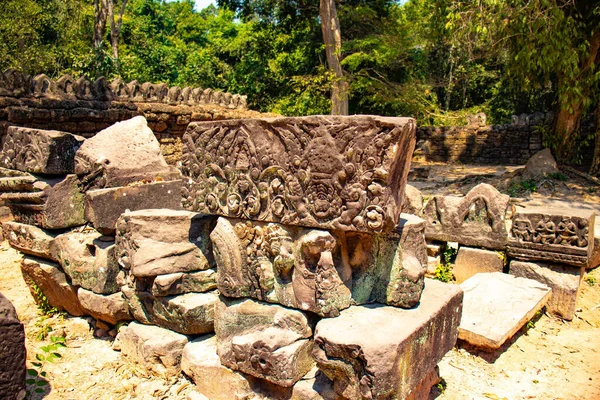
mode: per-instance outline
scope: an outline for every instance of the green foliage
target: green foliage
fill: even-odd
[[[568,176],[565,175],[559,172],[554,172],[556,173],[550,173],[546,175],[547,177],[551,179],[565,182],[569,180]]]
[[[519,180],[511,184],[506,192],[512,197],[517,197],[531,193],[537,192],[538,188],[538,182],[534,178],[530,179],[524,180]]]
[[[593,286],[597,283],[597,281],[595,277],[591,276],[587,275],[589,276],[586,276],[585,280],[588,285]]]
[[[455,258],[458,250],[449,246],[446,246],[443,251],[441,257],[441,261],[438,265],[436,269],[434,274],[434,278],[443,282],[451,282],[455,280],[452,270],[452,262],[454,258]]]
[[[31,283],[32,293],[35,301],[41,314],[47,316],[51,316],[59,312],[58,309],[50,305],[48,300],[42,291],[34,282]]]
[[[36,361],[32,361],[33,368],[26,370],[26,383],[27,387],[26,394],[27,398],[32,398],[33,393],[42,394],[46,391],[46,387],[48,384],[47,373],[44,369],[47,363],[54,363],[63,357],[59,352],[60,348],[66,348],[65,337],[61,336],[50,336],[51,343],[40,347],[41,352],[36,353],[35,356]]]

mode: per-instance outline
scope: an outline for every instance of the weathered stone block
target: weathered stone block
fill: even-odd
[[[314,367],[314,361],[311,356],[312,345],[313,323],[309,316],[300,311],[288,309],[277,305],[272,305],[249,299],[235,300],[220,297],[215,307],[215,330],[217,338],[217,350],[222,364],[228,367],[285,387],[291,387]]]
[[[25,335],[24,326],[19,320],[14,307],[10,301],[0,293],[0,355],[0,393],[3,399],[10,400],[24,399],[25,391],[26,358]]]
[[[178,175],[166,162],[160,151],[160,145],[143,116],[138,116],[126,121],[119,122],[99,132],[91,138],[86,140],[78,150],[75,156],[75,172],[81,179],[85,189],[104,188],[125,186],[131,183],[145,181],[153,181],[160,177],[164,180],[177,179]]]
[[[181,209],[181,200],[180,196],[181,184],[180,180],[164,182],[157,182],[132,186],[92,190],[85,194],[85,218],[100,232],[106,235],[115,233],[116,223],[120,216],[127,211],[133,211],[149,209]]]
[[[176,295],[194,292],[200,293],[210,291],[217,288],[216,279],[216,271],[212,269],[202,271],[198,271],[187,273],[177,273],[157,276],[153,281],[152,286],[150,291],[153,296],[167,296]]]
[[[120,321],[128,321],[132,319],[128,304],[124,297],[120,292],[109,295],[101,295],[79,287],[77,295],[83,309],[94,318],[108,323],[114,325]]]
[[[119,267],[116,256],[114,242],[107,237],[102,237],[100,233],[92,230],[73,231],[59,235],[54,239],[50,246],[50,251],[54,259],[58,261],[64,271],[71,279],[72,284],[92,291],[97,294],[110,294],[118,292],[117,276],[119,272]]]
[[[155,326],[139,324],[135,322],[131,322],[126,326],[120,329],[115,341],[115,347],[118,348],[125,357],[155,374],[164,377],[169,377],[178,375],[181,369],[180,364],[184,346],[188,343],[188,338],[184,335],[176,333],[166,329]]]
[[[419,301],[427,262],[424,237],[424,222],[417,217],[403,214],[398,232],[384,235],[375,235],[355,232],[312,230],[277,224],[219,218],[216,226],[210,235],[212,240],[217,266],[217,282],[220,293],[229,297],[249,297],[294,308],[314,312],[322,316],[335,316],[355,302],[362,303],[376,301],[402,307],[412,307]]]
[[[370,116],[311,116],[294,118],[256,119],[199,122],[189,124],[184,139],[184,150],[182,171],[184,175],[183,207],[190,210],[229,217],[344,231],[389,232],[396,228],[401,210],[410,162],[415,143],[415,120],[410,118],[393,118]]]
[[[435,196],[424,206],[423,217],[426,222],[426,240],[454,241],[464,245],[483,247],[498,250],[504,250],[506,246],[505,214],[508,206],[509,196],[502,194],[492,186],[484,183],[475,186],[465,197],[445,196]]]
[[[419,307],[410,310],[374,305],[352,307],[341,312],[339,317],[320,320],[316,327],[314,339],[315,343],[313,354],[319,367],[334,383],[334,389],[336,393],[349,399],[406,399],[452,347],[456,341],[461,312],[462,294],[460,287],[427,279]],[[383,329],[373,329],[378,326],[386,327]]]
[[[23,186],[18,185],[20,192],[5,192],[0,195],[0,200],[9,207],[16,221],[27,224],[34,225],[47,229],[61,229],[85,224],[83,202],[84,198],[79,181],[75,175],[67,175],[66,177],[56,178],[46,178],[36,177],[34,181],[29,182]],[[11,180],[18,180],[22,177],[10,177],[1,179]]]
[[[551,296],[551,289],[545,285],[530,279],[515,277],[511,275],[498,272],[475,275],[460,285],[464,292],[463,311],[459,329],[459,338],[475,346],[485,349],[497,349],[507,340],[511,337],[545,305]]]
[[[600,266],[600,216],[596,216],[595,221],[594,240],[594,244],[593,248],[592,255],[588,264],[587,268],[590,269]]]
[[[422,194],[418,189],[411,185],[406,185],[405,190],[405,196],[402,207],[402,213],[420,215],[423,209],[423,198]]]
[[[116,246],[120,265],[136,277],[151,277],[161,275],[210,269],[215,266],[210,238],[210,232],[215,223],[213,218],[186,211],[179,211],[163,209],[143,210],[123,214],[117,222]]]
[[[594,232],[595,216],[593,211],[586,211],[579,209],[550,209],[533,207],[528,209],[520,208],[513,213],[512,224],[508,240],[507,252],[510,257],[527,261],[547,261],[568,264],[582,267],[586,267],[591,260],[594,244]]]
[[[495,272],[503,272],[504,264],[504,258],[503,254],[494,251],[460,246],[452,271],[457,283],[461,283],[478,273]]]
[[[2,223],[2,227],[4,236],[12,247],[26,254],[51,260],[56,261],[50,253],[50,245],[55,237],[55,234],[31,225],[18,223],[18,222],[9,221]]]
[[[328,377],[316,368],[310,371],[305,377],[294,385],[292,395],[290,400],[304,400],[308,399],[313,400],[343,400],[345,399],[336,393],[333,388],[333,383]]]
[[[73,174],[75,153],[85,139],[65,132],[10,126],[2,139],[2,149],[0,153],[0,166],[11,169],[33,173],[51,175]]]
[[[560,264],[523,262],[513,260],[510,264],[510,274],[516,276],[535,280],[551,288],[551,296],[546,305],[547,311],[558,315],[567,320],[571,320],[575,317],[576,302],[583,273],[580,268]]]
[[[49,261],[29,256],[25,256],[21,263],[21,270],[25,281],[28,285],[34,299],[37,301],[37,297],[34,289],[32,283],[36,285],[46,297],[50,305],[61,311],[65,311],[74,316],[81,316],[86,314],[79,301],[77,295],[77,288],[72,286],[68,281],[66,276],[61,270],[59,265]]]

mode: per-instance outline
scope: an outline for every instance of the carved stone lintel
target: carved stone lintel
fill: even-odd
[[[415,120],[408,118],[390,118],[370,116],[313,116],[298,118],[257,119],[198,122],[189,125],[184,138],[184,150],[182,171],[184,175],[183,206],[188,210],[237,218],[343,231],[390,232],[397,226],[411,157],[415,143]]]
[[[50,250],[50,246],[53,240],[57,236],[54,233],[44,230],[32,225],[23,224],[12,221],[2,223],[3,234],[12,247],[24,253],[49,260],[56,261],[51,254]]]

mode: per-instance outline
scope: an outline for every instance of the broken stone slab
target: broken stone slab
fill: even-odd
[[[25,332],[23,324],[19,320],[15,308],[9,300],[0,292],[0,354],[3,354],[0,358],[0,391],[3,399],[10,400],[15,400],[25,398],[26,357],[27,353],[25,345]]]
[[[153,324],[186,335],[193,335],[209,333],[214,331],[214,307],[219,295],[216,291],[204,293],[190,293],[174,296],[159,297],[145,291],[137,291],[124,285],[122,292],[125,296],[130,307],[134,319],[145,324]]]
[[[345,398],[335,393],[333,386],[333,382],[322,372],[315,368],[316,371],[311,370],[309,373],[294,385],[292,394],[289,400],[304,400],[308,399],[313,400],[344,400]]]
[[[38,180],[35,176],[25,172],[14,170],[4,168],[0,167],[0,192],[27,192],[35,190],[34,183]]]
[[[153,296],[169,296],[195,292],[200,293],[210,291],[217,288],[216,279],[217,275],[215,270],[209,268],[208,270],[185,273],[177,273],[157,276],[154,280],[150,291]]]
[[[210,238],[210,233],[215,223],[213,218],[190,212],[164,209],[144,210],[125,213],[118,219],[116,242],[119,264],[136,277],[150,277],[181,272],[189,272],[214,268],[215,265]]]
[[[217,338],[217,349],[221,362],[225,366],[268,381],[280,386],[291,387],[314,367],[314,361],[311,356],[313,327],[314,323],[308,315],[300,311],[286,308],[249,299],[232,300],[221,296],[215,306],[215,330]]]
[[[524,262],[513,260],[510,264],[510,274],[516,276],[535,280],[551,288],[551,296],[549,300],[546,304],[547,311],[551,313],[556,314],[567,320],[572,320],[575,315],[577,297],[583,275],[583,271],[579,268],[560,264]]]
[[[79,288],[77,295],[82,307],[90,315],[96,319],[103,321],[109,324],[114,325],[121,321],[128,321],[132,319],[128,304],[121,292],[108,295],[97,294],[91,291],[81,288]]]
[[[600,266],[600,216],[597,215],[595,219],[594,242],[593,250],[592,255],[588,264],[587,269],[591,269]]]
[[[402,213],[417,215],[421,215],[423,208],[423,198],[422,194],[418,189],[411,185],[407,184],[405,190],[405,196],[402,207]]]
[[[491,185],[482,183],[471,189],[465,197],[449,196],[435,196],[427,202],[423,210],[423,217],[426,222],[426,240],[451,241],[469,246],[484,247],[496,250],[505,250],[507,234],[505,224],[505,216],[508,206],[509,196],[502,194]]]
[[[226,219],[221,216],[210,235],[217,265],[217,282],[220,293],[229,297],[247,297],[308,311],[327,317],[336,316],[339,312],[354,303],[366,303],[375,301],[401,307],[412,307],[419,301],[427,262],[424,235],[424,223],[420,218],[402,213],[399,230],[393,234],[375,235],[355,232],[312,230],[278,224]]]
[[[378,305],[355,306],[341,312],[339,317],[319,320],[315,330],[313,355],[319,368],[334,382],[334,389],[337,394],[349,399],[406,399],[452,347],[456,341],[462,306],[462,292],[459,286],[427,279],[423,293],[418,307],[408,310]],[[386,327],[383,329],[373,329],[378,326]]]
[[[505,260],[505,255],[499,252],[469,247],[461,246],[458,251],[457,257],[453,266],[452,271],[457,283],[462,283],[477,273],[496,272],[503,272]]]
[[[21,269],[25,282],[27,283],[33,298],[38,303],[39,299],[33,284],[42,292],[47,299],[49,305],[61,311],[65,311],[74,316],[81,316],[86,314],[77,296],[78,289],[74,287],[68,282],[67,277],[61,270],[59,265],[53,262],[29,256],[25,256],[21,263]]]
[[[547,286],[531,279],[524,278],[498,272],[477,274],[460,285],[464,292],[463,311],[459,329],[459,338],[477,347],[484,349],[498,349],[537,313],[548,301],[551,295],[551,289]]]
[[[105,237],[93,230],[89,229],[81,231],[76,230],[56,236],[50,245],[50,251],[54,259],[58,261],[64,271],[71,279],[72,284],[91,291],[97,294],[112,294],[119,291],[120,287],[117,283],[117,277],[119,270],[115,250],[114,240],[109,237]]]
[[[181,358],[184,346],[188,343],[188,338],[184,335],[157,326],[138,324],[140,323],[132,322],[120,329],[115,341],[115,348],[118,348],[125,357],[130,360],[155,374],[166,378],[178,375],[181,370]]]
[[[163,181],[132,186],[90,190],[85,194],[85,218],[91,222],[95,229],[106,235],[111,235],[115,233],[117,220],[124,212],[151,209],[171,209],[176,210],[181,209],[181,199],[180,195],[181,185],[181,180]]]
[[[168,166],[160,150],[160,145],[152,131],[148,126],[145,118],[140,115],[129,120],[117,123],[99,132],[91,138],[86,140],[77,151],[75,157],[75,173],[81,178],[85,190],[125,186],[131,183],[146,181],[152,182],[159,178],[166,180],[177,179],[181,177],[177,171]]]
[[[74,170],[74,158],[76,152],[83,142],[84,138],[66,132],[11,126],[2,139],[2,148],[0,152],[0,167],[38,174],[53,175],[59,175],[72,174]]]
[[[325,229],[371,232],[390,232],[396,228],[401,210],[411,157],[415,144],[415,119],[371,116],[310,116],[305,117],[194,122],[188,125],[183,141],[183,207],[188,210],[229,217]]]
[[[581,267],[587,267],[592,257],[594,244],[594,232],[595,216],[594,212],[581,209],[556,209],[532,207],[518,208],[513,212],[512,223],[508,239],[507,253],[510,257],[526,261],[545,261],[568,264]]]
[[[49,260],[56,261],[50,253],[50,246],[56,234],[31,225],[18,223],[18,222],[9,221],[2,223],[2,228],[4,236],[12,247],[24,253]]]
[[[84,211],[84,199],[79,181],[75,175],[67,175],[66,177],[54,178],[46,178],[36,177],[34,182],[29,185],[27,189],[19,192],[5,192],[0,195],[0,200],[10,209],[15,221],[48,229],[62,229],[85,224]],[[17,177],[12,178],[1,179],[21,179]]]

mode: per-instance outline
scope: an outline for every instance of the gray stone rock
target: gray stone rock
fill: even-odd
[[[200,293],[210,291],[217,288],[216,279],[216,271],[212,269],[187,273],[177,273],[157,276],[154,280],[150,292],[155,296],[169,296],[195,292]]]
[[[452,271],[457,283],[462,283],[477,273],[496,272],[503,272],[504,266],[504,260],[505,256],[500,252],[462,246],[459,249]]]
[[[26,254],[51,260],[56,261],[50,253],[50,246],[56,234],[31,225],[18,223],[18,222],[9,221],[2,223],[2,228],[4,236],[12,247]]]
[[[114,325],[121,321],[128,321],[132,319],[128,304],[123,296],[120,292],[109,295],[101,295],[85,289],[79,288],[77,295],[83,309],[90,315],[96,319]]]
[[[552,154],[550,149],[547,148],[540,151],[535,154],[529,159],[523,172],[523,178],[527,179],[544,178],[546,175],[559,172],[557,164]]]
[[[460,285],[464,292],[463,311],[459,329],[459,338],[477,347],[485,349],[498,349],[535,315],[549,300],[552,291],[549,287],[531,279],[521,278],[498,272],[477,274]]]
[[[420,215],[423,209],[423,198],[422,194],[418,189],[411,185],[407,184],[405,190],[405,196],[402,207],[402,213]]]
[[[0,354],[3,354],[0,358],[0,393],[3,399],[10,400],[24,399],[25,389],[26,359],[27,352],[25,345],[25,333],[23,324],[19,320],[17,314],[13,305],[5,296],[0,293]]]

